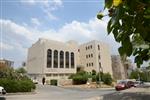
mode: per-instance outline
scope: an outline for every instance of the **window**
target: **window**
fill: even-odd
[[[66,68],[69,68],[69,52],[66,52],[65,55],[66,63],[65,61]]]
[[[54,50],[54,68],[58,68],[58,51],[56,50]]]
[[[101,69],[101,63],[99,61],[99,66]]]
[[[88,68],[88,64],[87,62],[87,66]]]
[[[91,66],[90,62],[89,65],[90,66]]]
[[[78,49],[78,52],[80,52],[80,49]]]
[[[92,45],[90,46],[91,48],[92,50]]]
[[[91,54],[91,57],[93,57],[93,54]]]
[[[99,53],[98,58],[100,59],[101,58]]]
[[[90,55],[89,53],[89,57],[90,59]]]
[[[87,46],[86,49],[87,51]]]
[[[88,45],[88,50],[90,48]]]
[[[51,68],[52,66],[52,51],[53,50],[49,49],[47,51],[47,68]]]
[[[60,68],[64,68],[64,52],[62,51],[60,51]]]
[[[100,45],[98,45],[98,50],[100,50]]]
[[[91,63],[91,66],[93,66],[93,63]]]
[[[86,55],[86,58],[88,58],[88,55]]]
[[[71,56],[71,68],[74,68],[74,53],[72,51]]]

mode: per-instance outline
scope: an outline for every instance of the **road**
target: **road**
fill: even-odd
[[[111,94],[109,93],[113,93],[116,91],[113,89],[87,89],[71,88],[65,88],[53,86],[47,85],[37,85],[37,89],[35,94],[31,94],[15,95],[7,95],[2,99],[1,97],[0,100],[96,100],[92,98],[94,98],[98,97],[98,98],[102,95]]]

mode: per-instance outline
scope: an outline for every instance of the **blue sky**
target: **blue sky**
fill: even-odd
[[[40,38],[46,38],[60,41],[65,42],[69,40],[75,40],[79,42],[79,44],[82,43],[93,40],[97,40],[105,42],[109,44],[111,49],[111,54],[118,54],[117,48],[119,47],[119,44],[115,42],[115,41],[112,35],[107,36],[106,28],[107,24],[109,18],[107,17],[102,20],[101,21],[96,18],[96,14],[101,10],[103,10],[104,2],[104,0],[2,0],[0,1],[1,11],[1,16],[0,20],[1,26],[1,58],[9,59],[15,61],[15,66],[18,66],[17,67],[21,65],[22,61],[26,61],[27,57],[27,49],[35,42]]]

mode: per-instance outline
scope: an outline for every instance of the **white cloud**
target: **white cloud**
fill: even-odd
[[[111,50],[112,54],[118,54],[117,48],[119,47],[118,43],[115,42],[112,35],[107,36],[106,28],[107,24],[107,21],[103,20],[105,21],[98,20],[96,18],[90,19],[88,23],[76,21],[75,20],[70,23],[67,23],[62,27],[57,30],[53,29],[50,29],[45,31],[41,31],[36,29],[32,27],[30,28],[23,25],[20,25],[10,20],[0,20],[0,24],[2,25],[3,40],[12,45],[11,47],[6,46],[6,47],[3,46],[3,48],[11,48],[15,48],[14,52],[20,53],[21,56],[22,54],[22,58],[19,59],[26,58],[27,54],[27,48],[29,48],[30,47],[32,43],[36,42],[38,39],[39,38],[43,37],[48,38],[54,40],[62,41],[64,42],[70,40],[75,40],[79,42],[80,43],[82,43],[93,40],[99,40],[107,43],[111,46]],[[11,55],[16,57],[19,55],[13,55],[13,54]]]
[[[21,3],[25,3],[29,5],[33,5],[37,2],[34,0],[21,0]]]
[[[31,23],[37,26],[39,26],[41,24],[37,18],[31,18]]]
[[[41,7],[41,8],[45,14],[46,14],[50,21],[51,20],[57,20],[58,18],[52,13],[55,11],[59,8],[63,6],[63,4],[62,0],[21,0],[21,3],[26,4],[32,6],[30,5],[36,6],[36,5],[40,7]]]
[[[31,35],[32,37],[32,32],[31,32],[23,26],[19,25],[15,23],[10,20],[4,20],[0,19],[0,24],[2,27],[2,31],[3,35],[11,34],[15,35],[24,36],[25,38],[32,39],[32,38]]]
[[[3,50],[10,50],[14,49],[14,47],[8,44],[1,42],[0,44],[0,48]]]

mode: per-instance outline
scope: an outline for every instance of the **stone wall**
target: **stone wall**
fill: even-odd
[[[58,86],[59,86],[72,85],[72,79],[59,79],[58,82]]]

